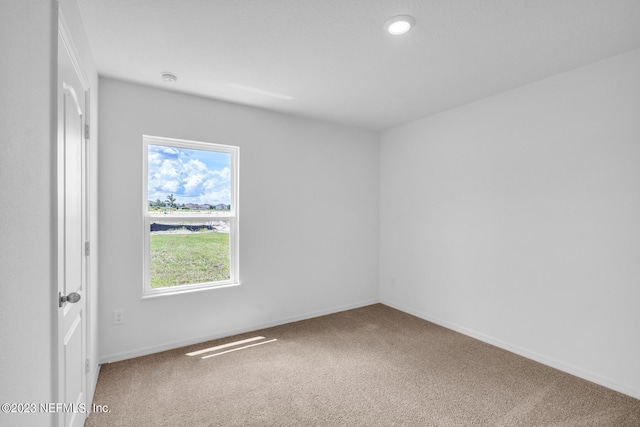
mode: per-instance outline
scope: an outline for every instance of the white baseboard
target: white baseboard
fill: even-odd
[[[503,341],[462,326],[439,319],[422,312],[404,307],[391,301],[383,299],[380,303],[454,331],[471,337],[532,360],[567,373],[632,397],[640,400],[640,389],[621,384],[596,374],[584,370],[571,365]]]
[[[640,400],[640,389],[624,385],[571,365],[503,341],[476,331],[429,315],[420,311],[408,308],[394,302],[384,299],[372,299],[364,301],[297,315],[252,325],[241,329],[226,331],[222,333],[166,343],[160,345],[145,347],[103,356],[100,362],[101,364],[114,362],[129,359],[222,338],[322,316],[379,303],[383,304],[398,310],[479,340],[575,376],[635,398]],[[95,381],[97,382],[98,374],[96,372]]]
[[[379,303],[378,298],[335,307],[324,310],[315,311],[278,319],[257,324],[250,325],[244,328],[222,332],[217,334],[191,338],[186,340],[174,341],[152,346],[144,347],[121,352],[104,355],[100,358],[100,364],[115,362],[165,351],[235,335],[272,327],[294,322],[313,318],[335,313]]]

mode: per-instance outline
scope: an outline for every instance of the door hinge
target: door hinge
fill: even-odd
[[[85,256],[89,256],[90,254],[90,242],[88,241],[86,241],[84,247]]]
[[[85,373],[89,373],[90,371],[90,360],[87,358],[85,361]]]
[[[85,124],[84,131],[85,135],[84,136],[87,141],[90,137],[90,128],[89,124]]]

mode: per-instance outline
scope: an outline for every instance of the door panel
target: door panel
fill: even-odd
[[[64,404],[58,414],[59,425],[66,427],[78,427],[84,424],[87,409],[85,360],[86,356],[86,282],[85,278],[86,262],[84,254],[85,228],[84,190],[85,184],[84,169],[84,132],[85,90],[74,66],[65,39],[59,35],[58,60],[58,155],[57,160],[58,184],[58,289],[61,295],[68,295],[74,292],[80,294],[80,300],[74,303],[66,302],[61,303],[58,312],[58,394],[60,403]]]

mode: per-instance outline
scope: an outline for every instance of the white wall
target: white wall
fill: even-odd
[[[107,79],[100,79],[100,149],[99,153],[100,255],[100,352],[102,361],[111,361],[279,323],[375,302],[378,296],[378,136],[374,133]],[[236,145],[240,147],[240,270],[241,286],[141,300],[142,266],[142,134]],[[112,325],[114,309],[124,309],[125,325]]]
[[[640,49],[468,105],[385,131],[381,134],[380,295],[382,302],[640,398],[640,129]]]
[[[0,302],[0,402],[54,402],[52,322],[55,318],[53,270],[54,233],[49,218],[55,207],[51,182],[55,182],[52,162],[55,145],[55,81],[52,75],[56,59],[56,14],[53,2],[26,1],[22,2],[6,2],[0,15],[0,111],[0,215]],[[0,414],[0,425],[23,426],[50,425],[53,420],[49,414]]]
[[[6,2],[0,15],[0,68],[3,74],[0,83],[0,201],[0,234],[3,242],[0,246],[0,387],[0,403],[45,403],[57,401],[55,348],[57,313],[57,285],[55,281],[55,231],[53,219],[56,208],[55,148],[57,143],[56,70],[57,53],[58,1],[26,1]],[[97,84],[97,77],[86,43],[74,0],[62,0],[60,8],[67,13],[67,22],[79,50],[80,58],[91,81]],[[0,425],[23,426],[39,426],[54,425],[54,414],[0,414]],[[97,358],[97,342],[90,342],[89,354]],[[97,363],[93,362],[90,375],[97,376]]]

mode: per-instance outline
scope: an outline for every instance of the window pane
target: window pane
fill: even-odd
[[[148,148],[147,187],[148,210],[150,214],[178,216],[191,215],[225,215],[231,210],[231,154],[227,152],[213,151],[149,144]]]
[[[229,221],[185,222],[172,221],[174,222],[151,222],[150,227],[149,243],[150,253],[150,259],[149,264],[151,288],[156,288],[189,284],[229,280],[230,276],[229,259],[230,250],[229,237]]]

